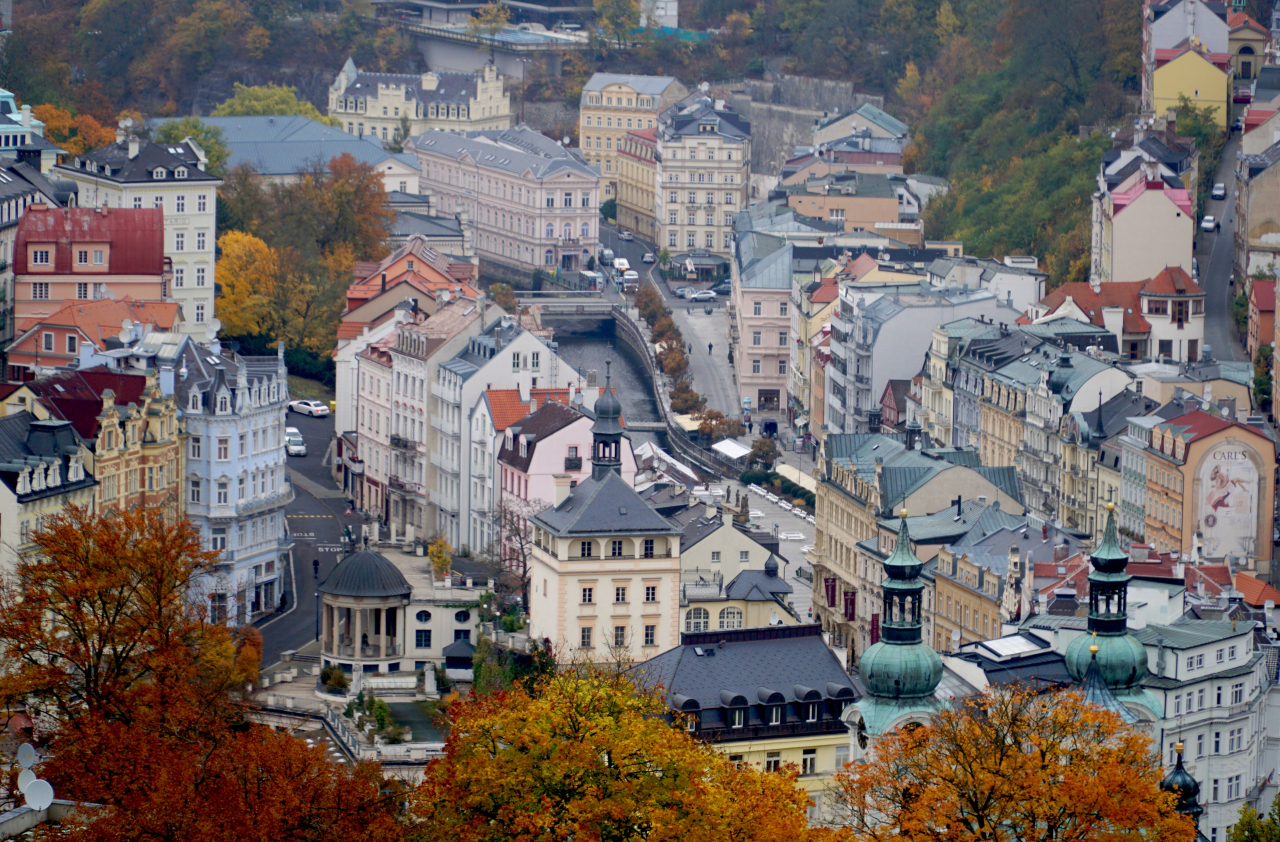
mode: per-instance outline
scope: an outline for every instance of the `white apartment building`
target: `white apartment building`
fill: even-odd
[[[504,79],[490,63],[477,73],[433,71],[421,74],[382,73],[359,70],[349,57],[329,88],[328,115],[339,119],[347,133],[362,136],[371,134],[384,141],[400,141],[404,120],[408,121],[409,137],[432,129],[458,132],[508,129],[511,125],[510,95],[505,92]]]
[[[78,196],[74,202],[81,207],[160,208],[164,210],[165,257],[172,261],[172,275],[167,295],[182,306],[182,331],[203,339],[214,315],[217,188],[222,180],[204,171],[208,160],[203,149],[192,139],[176,143],[148,142],[119,133],[117,143],[81,155],[52,169],[53,174],[77,184]]]
[[[657,243],[671,250],[701,248],[727,256],[732,252],[734,214],[747,207],[749,193],[751,144],[750,123],[723,103],[699,94],[683,100],[660,116],[657,137],[656,193]]]
[[[579,136],[583,155],[601,173],[600,202],[617,196],[619,169],[618,153],[625,133],[632,130],[655,128],[660,115],[689,94],[688,89],[673,77],[596,73],[584,85],[580,100]],[[659,7],[663,0],[655,0]]]
[[[460,134],[433,130],[409,138],[404,148],[416,154],[421,167],[421,190],[437,197],[441,214],[467,213],[474,230],[474,248],[480,259],[482,275],[528,277],[533,271],[580,270],[598,250],[600,213],[598,208],[599,174],[573,151],[523,125],[514,129]]]
[[[445,534],[453,547],[468,545],[473,538],[479,542],[477,550],[491,545],[498,537],[491,517],[497,503],[492,480],[497,450],[487,449],[483,467],[473,459],[473,434],[476,430],[488,445],[486,429],[476,418],[488,389],[519,389],[524,393],[533,388],[567,388],[571,382],[580,386],[578,371],[557,355],[555,346],[517,325],[512,317],[504,317],[471,338],[463,351],[439,365],[431,391],[434,400],[429,409],[431,427],[438,433],[429,457],[436,470],[428,493],[438,512],[437,529]],[[474,472],[482,470],[488,482],[474,486],[471,481]]]

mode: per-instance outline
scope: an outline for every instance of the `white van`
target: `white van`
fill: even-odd
[[[614,253],[612,249],[605,248],[600,251],[600,263],[607,266],[614,264]]]

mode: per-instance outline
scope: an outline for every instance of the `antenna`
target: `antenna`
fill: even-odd
[[[52,785],[46,781],[36,777],[36,772],[31,768],[38,759],[36,751],[30,743],[24,743],[17,752],[17,760],[24,768],[18,779],[18,787],[25,797],[27,805],[33,809],[38,811],[47,809],[52,803],[54,796]]]
[[[215,334],[221,330],[223,325],[219,319],[214,318],[210,321],[209,325]]]

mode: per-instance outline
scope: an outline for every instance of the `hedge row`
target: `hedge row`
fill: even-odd
[[[766,471],[757,469],[750,469],[740,474],[740,481],[747,485],[754,484],[763,487],[776,489],[789,500],[802,499],[812,509],[815,505],[815,494],[775,472]]]

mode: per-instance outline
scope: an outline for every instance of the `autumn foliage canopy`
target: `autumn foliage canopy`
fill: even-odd
[[[1058,842],[1115,842],[1143,840],[1194,842],[1196,832],[1190,819],[1173,811],[1174,795],[1160,790],[1161,770],[1148,738],[1125,725],[1115,714],[1086,703],[1078,693],[1037,694],[1021,691],[991,691],[938,713],[927,726],[899,729],[878,739],[867,763],[849,765],[833,781],[840,819],[859,842],[1019,842],[1048,838]]]

